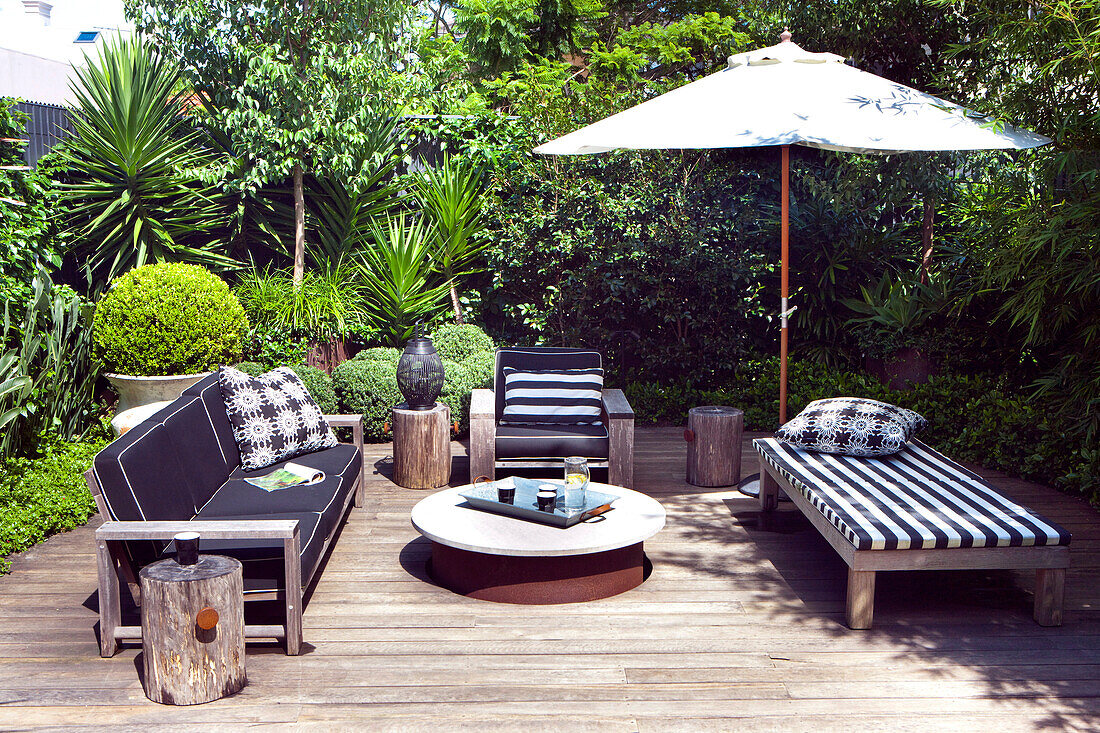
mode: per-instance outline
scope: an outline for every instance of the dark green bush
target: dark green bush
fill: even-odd
[[[342,363],[334,369],[332,377],[338,402],[342,412],[364,414],[364,439],[380,442],[389,439],[382,427],[391,420],[391,408],[403,400],[396,383],[396,367],[400,352],[396,349],[377,348],[361,352],[357,357]]]
[[[449,359],[456,362],[463,362],[470,357],[487,354],[492,355],[495,349],[495,345],[492,339],[480,328],[471,324],[457,324],[447,323],[437,327],[431,336],[435,349],[442,359]]]
[[[46,444],[40,457],[10,459],[0,467],[0,574],[11,568],[6,555],[24,550],[54,534],[83,525],[97,510],[83,476],[96,452],[104,446],[105,439],[86,442],[70,443],[57,442]]]
[[[253,361],[244,361],[235,365],[235,368],[251,376],[256,377],[270,370],[263,364]]]
[[[336,414],[338,407],[333,378],[324,371],[318,368],[302,364],[288,365],[299,377],[310,394],[317,403],[323,414]]]
[[[111,372],[140,376],[187,374],[211,370],[240,356],[242,338],[249,328],[243,308],[224,281],[200,266],[175,263],[162,263],[137,268],[116,279],[97,306],[93,322],[94,341],[99,355]]]

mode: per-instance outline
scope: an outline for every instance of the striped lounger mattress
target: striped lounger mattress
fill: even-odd
[[[820,513],[837,535],[815,522],[853,570],[870,570],[873,594],[873,570],[964,567],[1066,567],[1070,534],[1059,525],[1002,496],[989,482],[919,441],[912,441],[905,450],[893,455],[870,458],[812,452],[785,444],[772,437],[754,440],[763,471],[787,491],[801,494],[791,499],[809,518],[813,509]],[[959,561],[927,561],[928,551],[954,552]],[[990,551],[994,548],[1015,548],[1007,555]],[[1022,556],[1022,548],[1033,548],[1038,551]],[[849,607],[851,603],[852,580],[849,576]],[[851,547],[834,540],[841,536]],[[761,501],[765,504],[763,483]]]

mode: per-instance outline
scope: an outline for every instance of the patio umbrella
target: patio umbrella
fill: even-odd
[[[1008,125],[995,125],[992,120],[960,106],[844,64],[845,58],[831,53],[809,53],[790,40],[791,34],[785,30],[780,44],[731,56],[725,69],[537,147],[533,152],[551,155],[591,154],[620,149],[698,149],[782,146],[781,210],[780,423],[786,422],[788,329],[788,267],[789,145],[848,152],[888,154],[911,151],[926,151],[1033,148],[1052,142],[1049,138]]]

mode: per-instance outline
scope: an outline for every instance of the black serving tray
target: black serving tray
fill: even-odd
[[[568,510],[556,505],[552,512],[538,509],[536,497],[539,486],[549,484],[554,485],[560,499],[564,487],[562,482],[517,478],[509,478],[494,482],[480,483],[458,493],[474,508],[549,525],[565,528],[569,527],[610,510],[612,502],[620,497],[587,489],[585,508]],[[515,499],[513,505],[498,501],[498,488],[509,488],[515,487]]]

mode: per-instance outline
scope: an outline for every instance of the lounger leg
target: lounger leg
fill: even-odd
[[[295,656],[299,654],[302,640],[302,604],[303,600],[299,534],[296,527],[293,537],[284,541],[285,593],[285,608],[286,612],[285,627],[286,653]]]
[[[760,473],[759,501],[761,510],[766,511],[770,511],[777,508],[779,487],[777,482],[763,467]]]
[[[848,577],[846,607],[846,618],[848,626],[852,629],[868,629],[872,627],[875,587],[875,571],[857,571],[849,568]]]
[[[1043,626],[1062,626],[1064,596],[1065,568],[1051,568],[1049,569],[1037,569],[1036,574],[1036,582],[1033,617],[1036,622]]]
[[[98,597],[100,618],[100,644],[102,657],[111,657],[117,652],[118,646],[115,633],[121,621],[120,598],[120,586],[115,554],[110,543],[104,540],[96,540],[99,589]]]

